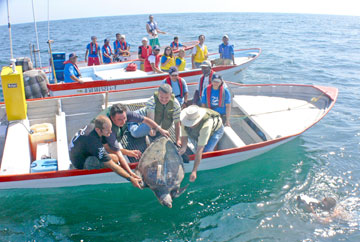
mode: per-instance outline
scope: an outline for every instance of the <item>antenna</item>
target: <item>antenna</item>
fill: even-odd
[[[40,68],[42,67],[41,60],[40,52],[39,43],[37,28],[37,26],[35,16],[34,4],[34,0],[32,0],[32,8],[33,14],[34,24],[36,37],[37,45],[37,50],[34,51],[38,52],[39,60],[39,64]]]
[[[10,45],[10,55],[11,59],[13,59],[13,55],[12,40],[11,28],[10,19],[9,4],[9,0],[7,0],[7,6],[8,22],[9,37]]]

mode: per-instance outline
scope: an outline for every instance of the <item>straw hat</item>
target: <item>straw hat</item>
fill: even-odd
[[[181,122],[184,126],[191,127],[199,123],[206,113],[206,109],[200,107],[196,105],[192,105],[182,110],[180,114],[180,118]]]

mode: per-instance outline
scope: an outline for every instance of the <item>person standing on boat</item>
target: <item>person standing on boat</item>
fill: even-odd
[[[231,64],[235,65],[234,50],[234,46],[230,44],[229,43],[229,39],[228,35],[224,35],[223,38],[223,42],[220,46],[219,44],[219,50],[220,58],[214,60],[213,63],[216,65],[231,65]]]
[[[141,62],[140,69],[143,70],[144,70],[144,63],[147,58],[151,55],[152,51],[152,47],[149,45],[148,44],[148,40],[145,36],[142,40],[142,45],[138,47],[138,57]]]
[[[89,43],[86,48],[85,58],[85,62],[88,62],[88,66],[97,65],[103,64],[102,63],[102,61],[100,47],[97,42],[97,38],[96,36],[92,36],[91,38],[92,42]]]
[[[174,50],[177,50],[182,47],[184,48],[187,47],[183,45],[179,42],[179,38],[180,37],[176,36],[175,35],[174,40],[170,45],[170,46],[174,52]]]
[[[119,143],[128,127],[128,122],[142,123],[146,124],[153,129],[157,130],[163,135],[169,137],[169,132],[163,129],[151,119],[140,114],[136,112],[127,111],[125,107],[120,104],[115,104],[101,112],[99,115],[103,115],[108,117],[111,121],[112,125],[112,133],[108,136],[103,139],[103,143],[107,152],[117,155],[119,160],[124,160],[123,154],[140,160],[141,154],[140,150],[129,150],[120,148],[120,144]]]
[[[158,23],[154,21],[154,17],[151,15],[149,15],[149,20],[146,25],[146,29],[148,34],[149,34],[150,43],[151,47],[157,46],[161,46],[160,45],[158,37],[158,33],[162,34],[166,34],[167,33],[162,31],[158,28],[157,24]]]
[[[193,99],[193,104],[195,104],[199,106],[201,106],[201,102],[203,93],[206,87],[211,84],[211,83],[212,78],[215,73],[212,69],[210,60],[207,60],[202,63],[201,64],[200,66],[203,74],[202,75],[200,78],[198,88],[195,92]]]
[[[204,35],[200,35],[198,39],[199,40],[199,44],[194,47],[192,51],[192,69],[199,68],[202,63],[208,58],[208,52],[207,47],[204,43],[205,39],[205,36]]]
[[[184,59],[185,55],[185,51],[184,49],[180,49],[178,53],[178,55],[175,59],[175,63],[177,68],[178,68],[179,71],[183,71],[185,70],[186,62],[185,57]]]
[[[119,53],[120,45],[120,38],[121,34],[120,33],[116,33],[116,39],[113,43],[114,53],[115,57],[114,55],[114,61],[118,62],[119,60],[118,56],[120,52]]]
[[[175,127],[175,136],[176,142],[180,147],[180,115],[181,107],[179,103],[173,94],[173,90],[169,84],[162,84],[159,88],[154,94],[147,102],[145,107],[140,109],[135,112],[145,116],[156,122],[162,129],[167,130],[171,128],[174,123]],[[147,135],[154,136],[156,135],[156,130],[152,128],[146,123],[144,122],[140,124],[138,123],[128,123],[128,129],[133,137],[136,138],[143,137]]]
[[[161,70],[164,72],[169,72],[170,67],[175,66],[175,60],[173,54],[173,52],[170,46],[168,46],[164,49],[164,53],[161,57]]]
[[[153,49],[153,53],[145,60],[144,67],[145,72],[163,73],[163,72],[159,67],[161,56],[159,53],[160,53],[160,47],[158,46],[154,46]]]
[[[135,187],[141,188],[140,184],[141,180],[136,174],[132,172],[125,160],[119,160],[117,156],[113,154],[109,154],[105,149],[102,143],[102,138],[110,136],[112,132],[112,124],[109,118],[105,116],[98,116],[93,123],[91,123],[78,131],[72,139],[70,145],[70,158],[73,165],[78,169],[94,169],[109,168],[113,170],[114,172],[130,181]]]
[[[110,45],[110,41],[109,39],[105,39],[104,42],[104,44],[102,48],[103,60],[104,63],[107,64],[112,63],[112,59],[113,53]]]
[[[220,75],[214,74],[212,78],[211,84],[205,89],[203,93],[201,102],[203,107],[209,108],[219,113],[225,126],[230,126],[231,101],[231,95],[229,89],[224,85],[224,81]]]
[[[125,35],[121,35],[120,38],[120,48],[118,48],[118,57],[119,61],[127,61],[130,57],[130,45],[125,39]]]
[[[181,123],[181,147],[178,154],[182,155],[186,152],[188,140],[188,136],[197,141],[195,157],[193,169],[190,176],[190,181],[193,182],[197,179],[197,170],[199,166],[204,152],[208,152],[213,151],[218,142],[224,134],[224,127],[219,113],[214,111],[210,109],[200,107],[196,105],[191,105],[181,111],[180,117]]]
[[[178,67],[174,66],[169,68],[169,76],[162,82],[168,84],[172,87],[172,92],[175,96],[179,103],[182,107],[183,108],[185,107],[188,99],[188,87],[186,82],[183,78],[179,77],[179,73],[177,68]]]
[[[65,65],[64,70],[64,82],[67,83],[76,82],[80,83],[84,83],[84,81],[79,78],[81,78],[81,74],[79,69],[77,65],[77,61],[78,55],[77,57],[76,53],[72,53],[70,54],[69,55],[69,60],[64,62]]]

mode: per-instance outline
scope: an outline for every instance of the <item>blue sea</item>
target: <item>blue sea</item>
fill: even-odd
[[[237,49],[257,47],[262,48],[262,55],[243,73],[241,82],[249,84],[266,83],[289,83],[333,86],[339,88],[339,96],[336,104],[326,117],[298,138],[263,155],[229,167],[199,173],[197,181],[191,184],[185,194],[175,200],[172,209],[161,207],[150,190],[141,191],[128,184],[87,186],[70,188],[19,190],[0,190],[0,241],[202,241],[341,241],[360,241],[360,111],[360,17],[324,15],[252,13],[198,13],[194,14],[174,14],[154,15],[160,29],[170,34],[160,36],[160,45],[168,45],[176,34],[182,42],[196,40],[199,34],[204,34],[210,52],[217,52],[223,35],[227,34]],[[142,37],[146,36],[145,27],[148,15],[136,15],[66,20],[50,22],[50,38],[54,40],[53,51],[67,53],[76,51],[83,61],[85,53],[85,47],[93,34],[101,41],[108,37],[113,41],[117,32],[125,35],[133,50],[139,45]],[[342,211],[340,216],[326,222],[327,214],[315,216],[296,207],[295,197],[300,194],[320,199],[326,196],[335,197]],[[29,42],[36,44],[33,24],[12,25],[14,52],[15,57],[29,56]],[[47,65],[49,57],[46,42],[48,38],[47,22],[39,22],[38,26],[42,65]],[[7,26],[0,26],[0,66],[8,64],[10,53],[8,43]],[[188,183],[188,175],[183,183]]]

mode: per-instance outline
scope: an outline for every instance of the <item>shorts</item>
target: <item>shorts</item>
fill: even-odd
[[[88,57],[88,66],[99,65],[100,65],[99,57]]]
[[[88,156],[90,157],[86,158],[83,168],[84,169],[90,170],[95,169],[100,169],[105,167],[103,162],[100,162],[100,161],[97,157],[93,156]]]

